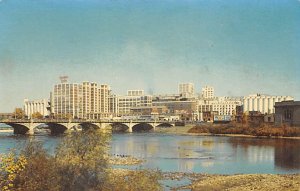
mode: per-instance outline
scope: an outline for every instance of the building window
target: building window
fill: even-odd
[[[284,113],[285,119],[292,119],[292,111],[288,109],[287,110],[286,109]]]

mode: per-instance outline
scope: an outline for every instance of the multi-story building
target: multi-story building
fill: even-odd
[[[88,82],[86,81],[81,84],[76,83],[70,84],[66,80],[54,86],[53,94],[51,92],[51,111],[55,116],[60,117],[64,117],[67,115],[76,118],[101,119],[99,118],[107,117],[111,115],[109,109],[110,105],[109,100],[110,102],[110,87],[104,84],[100,85],[96,83],[92,82]]]
[[[118,105],[119,107],[118,98],[115,94],[110,94],[109,97],[109,114],[110,112],[113,116],[117,116],[119,111],[119,109]]]
[[[201,97],[205,99],[209,99],[214,98],[214,87],[210,86],[206,86],[202,88],[202,90]]]
[[[24,99],[24,105],[25,117],[26,115],[29,120],[32,116],[32,114],[37,113],[39,113],[44,117],[49,115],[49,101],[48,103],[47,99],[38,100],[30,101],[28,99]]]
[[[283,101],[281,102],[276,102],[275,105],[275,121],[276,125],[282,125],[295,126],[300,127],[300,101]]]
[[[206,99],[202,99],[198,100],[198,115],[200,120],[201,120],[201,116],[203,116],[203,113],[209,112],[213,112],[216,115],[231,115],[229,116],[235,115],[236,107],[242,105],[242,98],[240,97],[213,97],[215,98]]]
[[[171,101],[180,100],[181,98],[182,97],[178,94],[162,94],[160,95],[153,95],[153,102],[156,101]]]
[[[183,112],[187,112],[191,113],[196,110],[196,102],[195,100],[191,100],[183,101],[177,100],[175,101],[156,101],[152,103],[154,107],[155,106],[166,106],[168,108],[169,112],[173,114]]]
[[[283,101],[294,100],[294,98],[290,96],[277,96],[258,94],[252,94],[254,95],[245,96],[243,99],[243,104],[244,112],[248,112],[255,111],[261,112],[263,114],[268,113],[266,114],[270,114],[275,113],[275,107],[274,109],[275,102],[279,102]]]
[[[131,114],[134,115],[150,115],[154,116],[163,115],[168,113],[168,108],[165,106],[141,106],[139,107],[131,108],[130,111]]]
[[[127,93],[128,96],[143,96],[144,94],[144,90],[128,90]]]
[[[96,83],[87,82],[83,82],[83,116],[84,118],[95,119],[99,119],[101,118],[110,116],[109,109],[109,102],[110,88],[108,85],[104,84],[99,85]]]
[[[178,86],[178,93],[182,96],[180,97],[187,98],[193,98],[195,93],[194,90],[194,84],[192,83],[180,83]]]
[[[213,111],[217,113],[219,115],[234,115],[236,110],[236,107],[241,105],[242,103],[242,98],[238,97],[218,97],[218,99],[214,102],[213,103]]]
[[[117,97],[118,101],[118,114],[121,115],[129,115],[130,113],[130,109],[133,108],[139,107],[152,106],[152,96],[148,95],[140,96],[130,96],[126,95],[128,96],[119,96]]]
[[[109,108],[110,103],[110,99],[111,89],[109,85],[105,84],[101,84],[98,90],[99,91],[99,95],[100,99],[99,98],[100,112],[103,113],[110,113]]]
[[[52,108],[51,110],[56,117],[66,117],[83,118],[83,109],[82,105],[83,101],[83,89],[82,85],[83,84],[62,82],[63,83],[57,84],[55,85],[53,91],[51,100],[54,102],[50,104]]]

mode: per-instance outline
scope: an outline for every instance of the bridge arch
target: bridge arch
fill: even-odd
[[[34,133],[34,134],[45,133],[49,133],[50,131],[51,134],[51,130],[48,124],[44,123],[39,123],[41,124],[35,124],[32,129]],[[48,130],[49,132],[47,132]]]
[[[132,128],[132,132],[143,132],[147,131],[146,132],[154,130],[154,128],[151,124],[142,122],[143,123],[139,123],[133,126]]]
[[[14,134],[19,134],[24,135],[28,133],[30,129],[30,128],[24,124],[16,123],[4,123],[7,125],[12,127],[14,132]]]
[[[157,127],[172,127],[173,125],[167,122],[163,122],[165,123],[161,123],[156,126]]]
[[[89,122],[84,122],[77,125],[80,125],[82,128],[82,130],[87,130],[93,128],[93,129],[97,129],[101,128],[97,125],[93,123]]]
[[[66,130],[68,130],[67,126],[64,125],[59,123],[46,123],[46,126],[47,124],[50,130],[52,136],[53,135],[57,135],[65,133]]]
[[[109,125],[112,127],[112,132],[118,132],[120,133],[129,131],[129,126],[123,123],[117,122],[113,123]]]

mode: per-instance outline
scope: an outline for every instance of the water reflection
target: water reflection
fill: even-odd
[[[293,142],[288,142],[290,141],[282,142],[284,141],[280,142],[280,146],[276,146],[275,149],[275,163],[276,167],[289,170],[294,169],[300,169],[300,144],[296,144]]]
[[[129,133],[125,134],[113,134],[111,145],[111,154],[118,155],[130,155],[142,159],[146,159],[146,162],[141,165],[145,168],[158,168],[164,171],[199,172],[206,173],[218,173],[223,174],[246,173],[300,173],[300,140],[276,139],[243,138],[235,137],[219,137],[197,136],[190,136],[170,135],[151,133]],[[17,137],[0,134],[0,153],[6,152],[10,148],[16,148],[27,140],[28,142],[28,137]],[[45,147],[52,153],[56,145],[62,137],[40,136],[35,136],[35,138],[45,143]]]
[[[288,170],[295,170],[300,169],[300,140],[286,139],[270,139],[248,138],[238,138],[230,138],[228,142],[230,143],[235,150],[241,152],[241,155],[244,155],[248,162],[256,164],[257,163],[267,162],[275,164],[275,168],[280,168]]]

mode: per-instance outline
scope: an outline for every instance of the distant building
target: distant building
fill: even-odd
[[[211,111],[206,111],[202,113],[202,120],[205,122],[213,122],[215,114],[216,116],[217,114],[218,113]]]
[[[52,99],[53,103],[51,103],[52,109],[54,115],[59,118],[62,117],[70,116],[74,118],[83,118],[83,89],[82,84],[74,83],[64,83],[66,82],[54,85],[54,87],[52,95]]]
[[[0,113],[0,120],[6,119],[10,119],[14,117],[14,113]]]
[[[61,83],[54,86],[53,92],[51,92],[51,111],[55,117],[63,117],[70,116],[74,118],[98,119],[110,116],[110,95],[111,91],[109,86],[105,84],[98,85],[97,83],[84,81],[82,84],[74,83],[67,83],[67,80],[63,79]]]
[[[153,102],[156,101],[176,101],[176,100],[178,101],[183,98],[179,95],[181,94],[161,94],[159,95],[153,95],[152,98]]]
[[[264,116],[264,122],[266,123],[273,124],[275,121],[275,114],[267,114],[265,115]]]
[[[281,125],[285,124],[291,126],[300,126],[300,101],[284,101],[280,102],[276,102],[275,105],[275,124],[277,125]]]
[[[40,113],[43,117],[48,116],[49,116],[49,107],[50,107],[49,103],[47,99],[38,100],[30,101],[28,99],[24,99],[24,107],[25,117],[26,115],[28,119],[30,119],[33,113]]]
[[[265,115],[258,111],[249,111],[251,112],[246,112],[246,115],[244,117],[246,118],[242,119],[247,123],[257,126],[258,126],[264,123],[265,119]]]
[[[197,109],[197,101],[195,100],[173,100],[175,101],[167,100],[168,101],[162,100],[158,100],[160,101],[153,101],[153,106],[160,107],[165,106],[168,110],[168,114],[171,115],[177,115],[184,116],[184,120],[193,120],[193,114]]]
[[[205,99],[209,99],[214,98],[214,87],[210,86],[206,86],[202,88],[202,91],[201,95],[202,95],[201,97]]]
[[[117,107],[118,112],[117,110],[118,115],[129,115],[131,112],[131,108],[144,107],[151,107],[152,105],[152,96],[148,95],[144,95],[143,90],[129,90],[127,93],[129,94],[125,96],[118,96],[116,97]],[[139,95],[136,95],[137,94]]]
[[[128,96],[143,96],[144,94],[144,90],[128,90],[127,93]]]
[[[275,113],[275,107],[274,109],[275,102],[279,102],[284,101],[293,100],[294,98],[290,96],[275,96],[259,94],[255,94],[253,95],[246,96],[243,98],[243,102],[244,112],[246,112],[257,111],[262,113],[263,114],[270,114]]]
[[[113,117],[117,116],[119,111],[119,106],[118,99],[117,95],[114,94],[110,94],[109,97],[109,112],[112,116]]]
[[[110,117],[109,108],[109,103],[110,99],[109,98],[111,91],[109,86],[105,84],[100,84],[87,82],[83,82],[83,118],[92,119],[98,119]]]
[[[168,112],[168,108],[164,106],[141,106],[139,107],[132,107],[130,110],[130,114],[133,115],[152,115],[154,116],[167,114]]]
[[[242,98],[238,97],[213,97],[215,98],[205,99],[200,99],[198,102],[198,112],[200,113],[209,112],[213,112],[217,115],[231,115],[229,116],[235,115],[236,111],[236,107],[241,105],[242,103]]]
[[[187,98],[193,98],[195,94],[194,89],[194,84],[192,83],[180,83],[178,86],[178,93],[182,96],[180,97]]]

